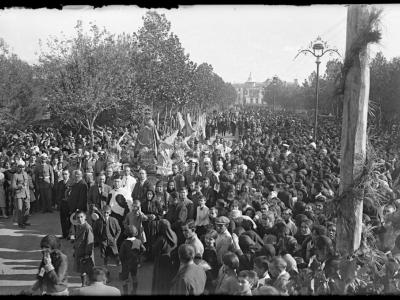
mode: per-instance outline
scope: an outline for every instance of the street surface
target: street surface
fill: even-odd
[[[61,229],[58,210],[52,213],[36,213],[28,220],[32,225],[21,230],[17,225],[13,225],[12,218],[6,219],[0,219],[0,295],[17,295],[22,291],[27,289],[34,284],[35,279],[42,256],[40,249],[40,241],[46,234],[54,234],[60,237]],[[72,242],[65,240],[61,240],[62,245],[60,250],[67,255],[69,260],[68,269],[68,280],[70,293],[73,289],[81,286],[81,282],[79,274],[73,271],[73,256]],[[138,272],[138,294],[145,295],[149,295],[151,291],[152,273],[152,264],[144,262]],[[110,261],[108,268],[111,273],[111,280],[110,285],[117,287],[122,291],[122,285],[118,278],[120,268],[115,265],[114,261]],[[100,257],[99,249],[95,247],[95,265],[103,265],[103,261]]]

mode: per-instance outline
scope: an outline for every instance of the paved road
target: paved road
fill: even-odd
[[[35,275],[41,259],[40,244],[41,238],[48,234],[55,234],[59,236],[61,233],[61,229],[59,219],[59,212],[56,211],[52,213],[35,213],[29,221],[32,225],[24,230],[13,224],[11,219],[0,219],[0,295],[15,295],[32,286],[35,281]],[[138,277],[139,281],[138,289],[138,293],[142,295],[149,295],[151,290],[152,266],[150,263],[143,263],[143,267],[139,269]],[[69,257],[69,264],[68,279],[70,291],[75,288],[80,286],[80,278],[78,273],[73,272],[72,268],[73,264],[72,256],[73,252],[71,242],[66,240],[62,240],[62,251]],[[108,267],[111,273],[111,281],[110,285],[117,287],[122,291],[122,286],[118,279],[118,274],[121,268],[112,263]],[[100,257],[98,249],[95,249],[95,263],[100,265],[104,262]]]

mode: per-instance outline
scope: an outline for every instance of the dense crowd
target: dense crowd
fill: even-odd
[[[0,206],[3,219],[13,216],[15,226],[26,228],[30,214],[59,211],[62,237],[74,242],[74,270],[82,275],[82,287],[77,293],[83,294],[119,294],[118,290],[106,285],[107,271],[94,261],[94,247],[99,247],[105,268],[111,259],[121,266],[120,279],[123,283],[123,294],[136,294],[142,259],[154,262],[152,294],[183,294],[280,295],[337,293],[340,279],[339,256],[336,250],[336,219],[329,204],[338,196],[340,164],[340,122],[332,118],[321,118],[317,141],[313,139],[312,125],[306,116],[285,112],[273,113],[261,110],[242,110],[237,112],[219,113],[208,116],[205,138],[188,139],[183,159],[178,155],[173,155],[172,175],[164,176],[149,174],[141,167],[135,151],[126,154],[135,142],[137,129],[100,129],[96,131],[94,145],[90,146],[88,137],[54,129],[33,128],[3,134],[0,179]],[[400,209],[400,191],[399,132],[376,132],[371,139],[377,158],[376,184],[384,203],[380,207],[370,203],[364,203],[363,224],[376,227],[375,233],[388,232],[388,219]],[[49,294],[68,294],[65,270],[67,259],[60,249],[58,238],[50,235],[42,239],[43,260],[39,268],[37,284],[33,287]],[[400,238],[393,236],[393,244],[383,240],[378,246],[397,260],[400,255]],[[120,171],[110,166],[109,155],[115,155],[121,163]],[[361,293],[362,289],[352,288],[346,292]]]

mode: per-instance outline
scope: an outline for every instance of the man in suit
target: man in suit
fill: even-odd
[[[95,161],[94,168],[94,172],[96,177],[100,175],[100,173],[105,171],[106,162],[105,159],[105,155],[104,151],[99,151],[99,158]]]
[[[104,209],[103,208],[106,204],[108,200],[108,196],[110,193],[112,189],[112,187],[106,184],[106,177],[104,173],[101,173],[97,178],[97,183],[89,188],[88,197],[89,213],[91,214],[93,211],[93,207],[95,207],[100,210]]]
[[[180,263],[180,267],[178,272],[172,281],[172,286],[170,290],[170,295],[203,295],[207,277],[204,268],[194,263],[195,251],[192,245],[186,244],[182,244],[178,250],[179,259]]]
[[[113,180],[114,172],[112,168],[111,167],[107,167],[106,171],[105,172],[106,176],[106,180],[105,183],[110,186],[113,187]]]
[[[55,192],[56,202],[60,209],[60,220],[62,232],[62,238],[66,240],[69,236],[69,233],[71,225],[70,219],[71,211],[69,210],[68,199],[69,193],[70,193],[73,182],[70,178],[69,170],[66,167],[62,172],[62,180],[57,183],[55,187]]]
[[[135,185],[132,194],[132,199],[136,200],[140,200],[143,205],[146,201],[146,194],[148,189],[150,189],[151,185],[151,184],[147,178],[147,174],[146,170],[142,169],[139,172],[139,179]]]
[[[84,179],[89,186],[93,183],[93,178],[95,161],[92,155],[87,151],[84,152],[84,157],[82,160],[81,167],[83,171],[84,175]]]
[[[91,284],[87,286],[76,289],[71,295],[90,296],[121,296],[120,290],[114,287],[106,285],[107,279],[107,275],[108,271],[106,268],[98,267],[94,267],[91,275],[90,273]]]

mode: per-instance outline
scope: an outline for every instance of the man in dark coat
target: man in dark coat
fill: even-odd
[[[199,295],[203,294],[206,282],[206,274],[204,269],[200,266],[194,263],[195,251],[193,246],[186,244],[182,244],[178,250],[179,259],[181,265],[177,274],[172,281],[172,286],[170,292],[171,295]]]
[[[54,184],[54,176],[53,169],[47,162],[48,157],[46,153],[41,154],[41,164],[35,168],[34,173],[36,181],[40,196],[39,200],[41,204],[42,212],[44,213],[48,212],[52,212],[52,206],[51,208],[52,201],[51,196],[52,198],[52,187]]]
[[[104,265],[108,266],[108,257],[115,258],[117,266],[119,263],[119,259],[118,252],[117,241],[121,233],[121,228],[116,218],[110,216],[112,211],[110,206],[106,205],[103,209],[103,212],[101,212],[95,208],[95,213],[100,217],[94,222],[93,227],[95,243],[98,242],[100,246],[100,253],[104,260]]]
[[[132,193],[132,199],[135,200],[140,200],[143,206],[144,202],[145,204],[147,190],[151,187],[151,183],[150,182],[147,178],[147,174],[146,170],[142,169],[139,172],[139,179],[135,185],[135,186]]]
[[[65,239],[69,238],[69,233],[71,225],[70,218],[71,213],[68,202],[69,193],[70,193],[73,182],[70,178],[70,174],[68,169],[64,169],[62,172],[62,180],[56,184],[55,192],[56,202],[60,209],[60,220],[62,232],[62,238]]]
[[[106,204],[108,200],[108,196],[110,193],[112,189],[112,187],[106,184],[105,185],[106,179],[106,178],[105,174],[101,174],[97,177],[97,181],[96,184],[95,184],[89,188],[88,196],[89,212],[91,215],[93,206],[97,207],[101,211]]]
[[[87,208],[87,200],[88,188],[86,183],[83,179],[83,176],[82,171],[76,169],[75,174],[75,182],[72,186],[71,188],[71,192],[68,198],[68,202],[70,211],[74,212],[78,209],[85,212],[86,214]]]

